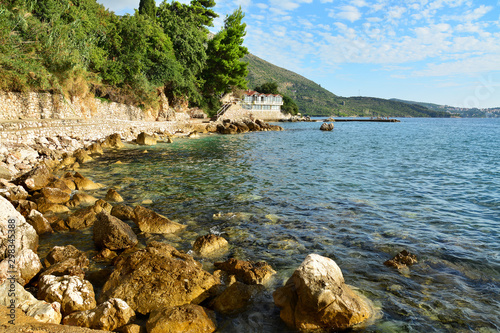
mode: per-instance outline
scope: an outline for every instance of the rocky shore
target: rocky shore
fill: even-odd
[[[282,130],[281,126],[271,125],[259,120],[246,119],[238,121],[188,123],[173,130],[157,129],[151,132],[132,129],[125,135],[117,133],[95,140],[66,136],[38,137],[27,143],[11,143],[0,146],[0,329],[4,332],[32,331],[57,332],[92,332],[96,330],[123,332],[213,332],[217,330],[217,317],[231,316],[245,311],[254,298],[266,289],[276,272],[268,263],[229,259],[218,262],[213,259],[227,252],[231,244],[223,237],[208,233],[197,238],[192,247],[193,254],[204,259],[204,266],[192,256],[162,242],[152,241],[142,244],[139,240],[140,234],[172,234],[189,228],[141,205],[129,206],[115,189],[109,188],[104,198],[94,197],[92,192],[104,186],[78,172],[79,166],[112,150],[124,148],[123,141],[147,146],[177,140],[181,137],[195,137],[202,133],[236,134],[252,131]],[[280,316],[287,325],[298,330],[333,330],[349,328],[367,321],[374,314],[370,302],[346,285],[340,269],[332,259],[313,254],[307,257],[285,284],[274,292],[274,303],[281,309]],[[92,253],[79,251],[74,245],[54,246],[43,259],[37,254],[41,235],[49,233],[63,233],[75,230],[90,231],[95,248]],[[214,269],[209,271],[205,268],[208,261]]]

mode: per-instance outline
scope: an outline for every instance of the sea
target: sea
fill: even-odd
[[[210,233],[223,235],[230,243],[230,251],[216,260],[221,261],[231,257],[268,263],[278,272],[265,289],[242,314],[218,317],[218,332],[295,332],[282,322],[272,299],[272,292],[287,280],[308,254],[315,253],[333,259],[341,269],[346,282],[373,302],[377,313],[371,321],[351,331],[358,332],[500,332],[500,119],[402,119],[396,123],[360,122],[337,122],[332,132],[319,131],[321,122],[280,123],[284,132],[257,132],[234,135],[202,135],[198,138],[184,138],[150,147],[129,145],[84,165],[80,172],[95,181],[117,189],[129,206],[140,204],[187,226],[185,231],[172,235],[140,235],[142,244],[152,240],[164,241],[192,255],[191,246],[197,237]],[[83,250],[93,249],[90,231],[61,234],[42,241],[45,251],[56,242],[76,245]],[[400,269],[384,265],[385,261],[392,258],[404,249],[418,256],[416,264]],[[214,260],[196,257],[211,272]],[[105,189],[94,195],[105,197]]]

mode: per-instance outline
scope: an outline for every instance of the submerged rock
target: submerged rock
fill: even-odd
[[[411,253],[406,250],[403,250],[392,259],[388,260],[384,262],[384,265],[397,268],[397,269],[401,269],[408,266],[412,265],[418,262],[417,259],[416,255],[415,255]]]
[[[176,307],[170,307],[160,310],[152,312],[146,326],[148,333],[180,332],[209,333],[213,332],[217,329],[216,322],[215,313],[198,305],[190,304]]]
[[[368,301],[353,292],[351,288],[345,284],[341,270],[333,260],[316,254],[307,255],[305,260],[293,274],[284,286],[276,290],[273,295],[275,304],[281,308],[280,317],[288,326],[301,330],[313,330],[317,329],[336,330],[344,330],[361,323],[372,316],[372,308]]]
[[[83,311],[75,312],[65,317],[62,323],[66,325],[85,327],[89,328],[109,331],[113,331],[120,327],[127,325],[135,318],[135,312],[129,307],[127,303],[120,299],[114,298],[101,304],[93,309]]]
[[[239,260],[232,258],[224,262],[218,262],[214,263],[215,268],[225,271],[231,275],[235,275],[238,280],[244,283],[249,284],[264,284],[276,273],[268,263],[264,262],[254,262]]]
[[[227,240],[220,236],[212,234],[207,235],[198,237],[193,245],[193,250],[197,253],[202,256],[209,256],[227,251],[229,246]]]
[[[142,232],[155,233],[173,233],[181,230],[185,228],[185,226],[181,224],[174,222],[167,218],[153,211],[139,205],[134,208],[134,222],[139,228]]]
[[[235,314],[243,311],[251,304],[252,298],[265,289],[264,285],[248,285],[240,282],[236,282],[232,284],[211,302],[209,307],[212,308],[219,313],[228,315],[229,314]]]
[[[115,262],[115,269],[103,288],[100,299],[101,303],[111,298],[119,298],[125,301],[132,309],[143,314],[149,313],[155,310],[160,310],[166,307],[178,306],[191,303],[197,304],[210,296],[210,290],[220,282],[209,273],[202,269],[201,265],[190,256],[180,252],[166,244],[152,241],[145,249],[137,251],[127,256],[121,256]]]

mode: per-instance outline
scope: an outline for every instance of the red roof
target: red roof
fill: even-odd
[[[260,93],[256,91],[250,90],[248,90],[243,93],[243,94],[248,96],[252,96],[256,95],[261,96],[282,96],[278,94],[275,95],[273,94],[266,94]]]

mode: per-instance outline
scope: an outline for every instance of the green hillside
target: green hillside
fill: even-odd
[[[411,104],[383,99],[367,97],[353,97],[347,98],[338,96],[323,88],[316,83],[304,77],[293,72],[274,65],[249,53],[242,59],[250,64],[248,66],[249,72],[247,79],[249,83],[249,88],[253,88],[267,82],[277,82],[280,92],[293,98],[296,102],[301,113],[313,116],[380,116],[385,117],[389,116],[410,117],[449,117],[450,113],[431,110],[421,105]]]

